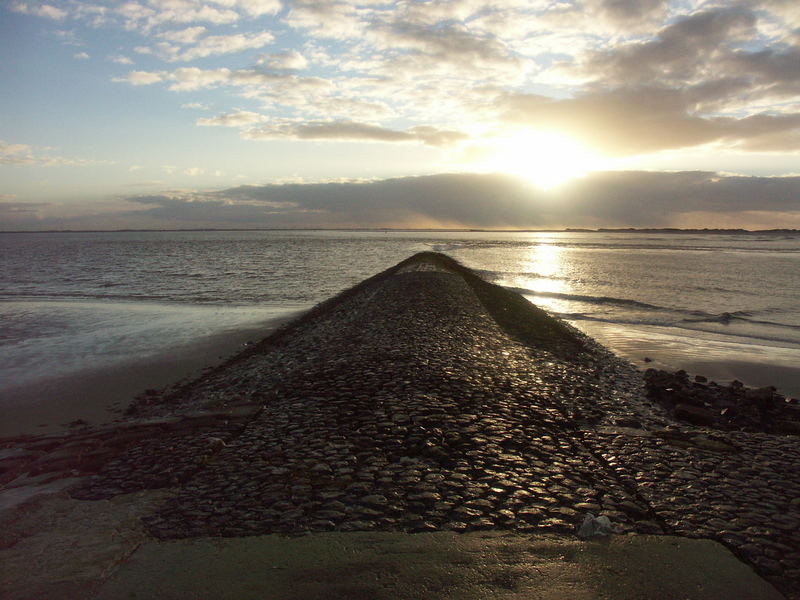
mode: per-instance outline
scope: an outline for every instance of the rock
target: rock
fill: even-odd
[[[800,436],[800,420],[788,419],[781,419],[776,421],[773,427],[775,432],[783,434]]]
[[[764,387],[755,389],[747,389],[745,392],[745,398],[752,401],[765,403],[772,400],[776,390],[773,386]]]
[[[542,520],[545,515],[543,511],[537,508],[528,507],[518,510],[516,513],[517,518],[529,523],[536,523]]]
[[[716,415],[712,410],[702,407],[685,404],[677,404],[674,409],[674,413],[676,418],[683,420],[696,425],[706,426],[710,426],[714,424]]]
[[[360,498],[359,502],[365,505],[374,507],[379,506],[385,506],[388,504],[388,500],[385,495],[375,494],[371,494]]]
[[[212,452],[218,452],[224,448],[227,445],[224,440],[218,437],[206,437],[205,440],[207,448]]]
[[[619,417],[614,419],[614,424],[620,427],[636,428],[637,429],[642,427],[641,420],[635,417],[627,416]]]

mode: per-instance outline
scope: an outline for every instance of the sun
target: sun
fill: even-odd
[[[485,148],[485,153],[478,166],[483,170],[508,173],[523,177],[539,187],[550,188],[599,168],[600,158],[588,148],[573,138],[557,132],[525,129],[491,139]]]

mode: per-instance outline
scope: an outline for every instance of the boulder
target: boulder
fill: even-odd
[[[682,403],[676,405],[674,409],[674,414],[676,418],[696,425],[707,426],[711,426],[715,423],[716,414],[713,410],[703,407]]]

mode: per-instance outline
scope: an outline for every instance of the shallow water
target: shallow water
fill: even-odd
[[[117,368],[221,335],[247,330],[269,332],[271,319],[308,307],[421,250],[444,251],[490,280],[521,292],[535,303],[574,324],[640,366],[647,355],[654,365],[700,372],[724,380],[736,378],[755,385],[774,384],[787,394],[800,394],[800,236],[595,233],[379,232],[324,231],[265,232],[157,232],[0,234],[0,399],[8,406],[10,391],[51,378],[75,376],[105,368]]]

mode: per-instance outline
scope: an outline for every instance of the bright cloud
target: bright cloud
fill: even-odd
[[[51,154],[46,151],[41,151],[26,144],[17,144],[6,143],[0,140],[0,165],[11,166],[78,166],[90,164],[94,161],[83,159],[73,159]]]
[[[239,0],[232,4],[234,4],[250,16],[257,17],[264,15],[272,15],[278,13],[282,7],[280,0]],[[220,1],[219,4],[228,4],[228,2]]]
[[[131,71],[124,77],[113,78],[113,81],[118,82],[126,82],[134,86],[149,85],[156,83],[164,79],[164,75],[160,73],[141,71]]]
[[[245,130],[241,135],[248,139],[269,139],[288,138],[314,140],[353,140],[387,142],[420,142],[433,146],[447,146],[467,138],[462,132],[442,130],[431,126],[417,126],[405,131],[399,131],[372,124],[348,121],[304,122],[280,121],[262,127]]]
[[[307,59],[299,52],[295,50],[265,55],[259,58],[257,64],[262,65],[267,69],[283,71],[284,70],[296,71],[305,69],[309,64]]]
[[[56,20],[62,20],[69,14],[64,10],[53,5],[33,2],[12,2],[10,6],[11,10],[21,13]]]
[[[678,5],[660,0],[585,0],[572,6],[502,0],[492,4],[455,0],[446,2],[400,4],[298,1],[292,4],[282,21],[307,39],[305,49],[291,48],[254,57],[250,68],[188,66],[170,71],[133,71],[114,80],[141,86],[165,82],[172,91],[187,92],[224,87],[236,88],[241,97],[262,102],[262,116],[278,123],[246,132],[245,138],[288,136],[297,139],[352,139],[393,141],[412,137],[411,127],[434,125],[437,131],[485,131],[515,123],[527,127],[557,128],[613,155],[722,143],[741,149],[795,149],[797,108],[764,104],[800,97],[800,46],[788,45],[792,13],[783,2],[715,6],[683,13]],[[146,51],[170,62],[193,62],[204,57],[237,54],[280,42],[275,33],[265,31],[210,35],[206,25],[195,24],[181,29],[165,29]],[[174,11],[136,4],[145,18],[174,23]],[[215,4],[219,9],[254,14],[254,8],[231,0]],[[327,67],[324,74],[299,77],[293,73],[310,70],[309,56]],[[601,45],[586,34],[587,18],[597,22],[593,36],[607,36]],[[277,15],[279,5],[259,3],[259,14]],[[541,89],[553,88],[552,94],[532,94],[527,90],[538,82]],[[408,124],[402,129],[380,121],[401,118]],[[354,127],[365,118],[375,125]],[[198,125],[214,124],[214,119],[204,119]]]
[[[241,52],[250,49],[259,49],[273,42],[274,36],[268,32],[249,34],[240,34],[209,36],[197,39],[206,28],[197,27],[179,32],[167,32],[171,34],[179,34],[172,37],[179,43],[162,42],[158,43],[152,48],[147,48],[145,53],[150,53],[170,62],[187,62],[207,57]],[[191,44],[188,48],[177,44]],[[180,41],[181,35],[183,40],[189,41]]]
[[[263,115],[249,111],[240,111],[235,113],[225,114],[209,118],[201,118],[197,120],[197,124],[201,126],[214,126],[241,127],[246,125],[250,125],[267,120]]]

